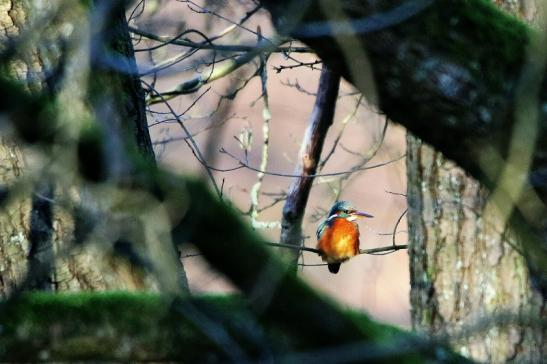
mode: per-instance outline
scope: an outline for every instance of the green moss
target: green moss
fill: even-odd
[[[175,299],[171,297],[145,293],[107,292],[103,293],[86,293],[56,294],[38,293],[26,294],[14,300],[5,303],[0,315],[2,330],[0,337],[0,359],[35,360],[43,357],[58,360],[85,359],[95,359],[110,360],[117,359],[146,360],[153,359],[157,360],[187,358],[188,362],[195,362],[202,358],[204,352],[209,352],[221,358],[222,353],[209,336],[196,328],[188,313],[178,309],[190,305],[198,307],[204,312],[209,312],[213,303],[219,317],[228,317],[228,312],[235,313],[235,317],[243,317],[245,311],[239,300],[232,296],[210,296],[197,299]]]
[[[351,320],[359,327],[363,330],[371,333],[375,337],[375,341],[381,343],[387,343],[391,342],[394,338],[403,336],[409,334],[404,331],[394,326],[379,323],[374,321],[369,318],[369,316],[360,311],[352,310],[348,310],[346,313]]]
[[[225,357],[224,348],[216,343],[207,332],[207,324],[215,330],[222,330],[250,357],[256,358],[263,354],[265,348],[277,357],[307,345],[309,341],[295,332],[268,320],[264,321],[254,315],[247,301],[241,295],[209,295],[190,298],[162,296],[157,294],[120,292],[51,294],[38,292],[23,295],[16,300],[5,302],[0,313],[2,329],[0,336],[0,359],[23,360],[49,359],[54,360],[171,360],[184,358],[186,362],[214,361]],[[364,314],[356,311],[347,311],[344,315],[374,338],[374,342],[381,345],[388,345],[398,338],[407,338],[411,335],[391,326],[375,323]]]
[[[517,19],[499,10],[489,0],[459,1],[438,1],[425,13],[420,17],[423,21],[411,22],[409,27],[403,26],[405,32],[412,31],[415,35],[415,39],[453,61],[462,65],[477,79],[486,79],[491,86],[497,88],[503,88],[507,76],[519,71],[524,59],[526,46],[529,42],[529,30],[526,25]]]

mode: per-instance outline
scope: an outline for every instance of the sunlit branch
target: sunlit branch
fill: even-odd
[[[267,87],[267,79],[268,75],[267,70],[267,56],[264,54],[260,54],[260,66],[259,71],[261,82],[261,88],[262,92],[261,97],[263,101],[263,112],[262,110],[263,124],[262,131],[263,135],[262,152],[260,166],[260,170],[266,170],[268,165],[269,151],[270,128],[271,112],[269,102],[269,97]],[[259,196],[265,174],[265,173],[259,171],[257,174],[257,180],[251,189],[250,196],[251,204],[250,211],[251,223],[254,228],[279,228],[281,224],[277,221],[266,222],[258,220],[258,214]],[[257,33],[259,36],[259,41],[261,38],[259,28]]]
[[[204,85],[224,77],[238,69],[249,62],[261,53],[269,53],[275,46],[269,40],[268,42],[261,40],[253,51],[245,53],[242,55],[228,61],[221,65],[216,67],[210,72],[197,74],[192,78],[180,84],[173,89],[161,93],[161,98],[157,96],[149,96],[147,103],[152,104],[158,103],[164,100],[168,100],[179,95],[194,93]]]
[[[175,56],[156,65],[150,69],[145,70],[140,73],[141,77],[146,75],[153,74],[157,73],[157,72],[172,66],[191,56],[196,53],[199,49],[192,49],[180,55]],[[192,29],[185,31],[181,34],[195,33],[204,38],[206,42],[210,43],[208,37],[203,33],[197,30]],[[216,51],[214,51],[211,63],[211,69],[210,73],[213,74],[216,61]]]
[[[184,39],[176,39],[178,37],[162,36],[140,29],[130,26],[129,30],[133,33],[158,42],[162,42],[164,44],[171,44],[186,47],[197,49],[211,50],[215,50],[219,52],[252,52],[256,50],[257,46],[255,45],[225,45],[210,43],[199,43]],[[292,53],[313,53],[310,48],[306,47],[280,46],[272,49],[271,53],[283,53],[287,54]],[[137,49],[136,52],[149,50],[147,49]]]

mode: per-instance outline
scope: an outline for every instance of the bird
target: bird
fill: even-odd
[[[338,273],[341,264],[354,256],[359,255],[359,228],[355,220],[361,217],[373,218],[373,216],[367,213],[356,210],[348,201],[339,200],[335,202],[331,208],[327,218],[319,224],[316,234],[318,242],[317,249],[323,261],[327,261],[329,271],[334,274]]]

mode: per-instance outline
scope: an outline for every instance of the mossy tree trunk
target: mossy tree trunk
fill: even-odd
[[[408,199],[409,207],[408,218],[410,246],[409,251],[410,256],[412,323],[415,330],[428,334],[456,336],[452,343],[455,349],[464,355],[479,361],[493,363],[518,362],[539,362],[547,353],[545,327],[529,325],[546,316],[545,304],[540,293],[533,289],[518,240],[497,212],[487,207],[488,193],[480,184],[452,162],[445,159],[441,154],[408,133],[407,141]],[[521,14],[530,13],[531,7],[514,1],[496,1],[507,9]],[[480,321],[491,321],[486,327],[478,327]],[[462,331],[466,331],[465,337],[459,337]]]

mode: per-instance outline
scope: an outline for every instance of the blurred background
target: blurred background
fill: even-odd
[[[349,200],[356,208],[374,215],[374,219],[360,220],[361,249],[392,245],[394,230],[397,243],[406,244],[406,220],[404,215],[396,228],[397,222],[406,209],[405,131],[391,122],[383,134],[386,118],[365,101],[352,86],[343,81],[340,88],[334,121],[327,135],[322,155],[324,159],[335,146],[337,148],[320,172],[327,173],[349,171],[356,166],[363,168],[388,163],[384,166],[341,175],[315,178],[302,227],[306,246],[316,247],[315,230],[336,199]],[[224,150],[260,170],[263,152],[264,98],[260,75],[255,75],[258,65],[256,61],[244,66],[233,74],[203,87],[195,94],[178,96],[168,102],[178,114],[184,112],[183,121],[210,165],[221,170],[239,166],[238,160],[220,151]],[[265,170],[272,173],[264,176],[258,196],[258,214],[254,220],[270,223],[268,228],[258,228],[258,232],[273,242],[279,240],[283,198],[294,178],[278,176],[274,173],[293,174],[298,160],[298,154],[313,107],[322,65],[316,55],[309,53],[274,54],[267,61],[267,95],[270,115],[267,164]],[[331,275],[316,254],[304,252],[300,260],[299,275],[313,286],[348,307],[364,310],[377,319],[406,327],[410,326],[408,256],[405,250],[385,255],[360,255],[343,264],[339,274]],[[239,23],[257,5],[251,1],[188,2],[184,1],[147,1],[130,12],[134,19],[129,25],[159,35],[173,35],[190,28],[212,37]],[[194,157],[185,139],[185,133],[163,104],[150,105],[149,122],[151,135],[158,161],[174,171],[206,177],[203,165]],[[226,172],[212,172],[217,184],[223,186],[223,194],[243,213],[249,215],[252,189],[258,180],[256,171],[244,168]],[[182,256],[190,287],[193,292],[225,292],[233,289],[228,282],[215,272],[191,249],[185,249]],[[204,59],[203,52],[198,52],[150,77],[145,77],[146,82],[156,82],[155,87],[161,91],[168,90],[199,73],[206,74],[210,69],[200,64]],[[273,30],[269,16],[263,9],[222,37],[222,44],[253,44],[257,38],[255,33],[259,27],[264,37],[272,38]],[[136,35],[136,56],[142,71],[180,55],[180,47],[172,44],[150,52],[144,49],[157,44]],[[218,105],[223,95],[232,95],[237,90],[234,100],[225,99]],[[246,150],[241,144],[245,137],[250,141]],[[201,41],[200,36],[189,35],[190,40]]]

